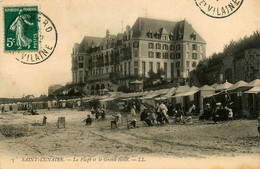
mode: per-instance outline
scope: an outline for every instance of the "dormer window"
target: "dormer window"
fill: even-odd
[[[169,38],[170,40],[174,40],[174,34],[172,33],[170,33]]]
[[[178,34],[178,40],[181,40],[183,38],[183,34],[181,29],[179,27]]]
[[[193,32],[190,36],[190,37],[192,40],[196,40],[196,34]]]
[[[150,29],[149,32],[147,34],[148,37],[151,38],[153,37],[152,32]]]
[[[162,39],[160,37],[160,33],[158,31],[154,34],[155,38],[160,39]]]

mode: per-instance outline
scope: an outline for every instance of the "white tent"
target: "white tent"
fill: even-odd
[[[18,110],[18,108],[17,104],[13,103],[15,104],[12,104],[12,110],[13,112],[17,112]]]
[[[191,96],[198,92],[200,90],[196,87],[194,86],[190,88],[187,92],[183,92],[175,95],[176,96],[171,96],[174,97],[178,97]]]
[[[160,90],[154,90],[156,91],[150,90],[152,91],[148,91],[147,94],[142,97],[141,97],[138,99],[144,100],[151,99],[159,95],[160,95]]]
[[[169,98],[171,98],[171,96],[175,93],[176,89],[177,88],[173,87],[168,90],[166,91],[168,92],[164,93],[166,94],[160,97],[154,99],[156,100],[165,100]]]
[[[219,86],[221,85],[217,83],[213,83],[215,84],[211,85],[211,87],[215,88],[215,89]]]
[[[202,112],[204,107],[202,106],[204,106],[204,102],[203,98],[204,98],[209,95],[215,94],[215,88],[214,88],[211,86],[205,85],[200,88],[198,89],[200,90],[199,103],[200,111]]]
[[[0,107],[0,111],[3,111],[4,109],[4,104],[1,104]]]
[[[255,80],[249,83],[248,86],[251,87],[257,86],[260,85],[260,79],[255,79]]]
[[[9,109],[9,104],[5,104],[4,107],[4,111],[7,112],[11,109]]]
[[[200,86],[199,90],[204,91],[214,91],[216,89],[214,87],[206,85],[205,85],[201,87]]]
[[[260,93],[260,85],[258,86],[256,86],[249,90],[244,93],[256,93],[254,94]]]
[[[51,101],[48,101],[47,104],[48,104],[48,108],[52,108],[52,104]]]
[[[227,89],[230,90],[234,90],[241,87],[247,87],[248,85],[249,84],[245,82],[241,80],[242,81],[239,81]]]
[[[225,83],[221,85],[216,87],[216,90],[226,90],[232,86],[232,84],[226,81]]]

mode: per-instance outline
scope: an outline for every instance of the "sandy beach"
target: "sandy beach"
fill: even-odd
[[[92,126],[85,126],[84,120],[90,112],[88,111],[80,111],[68,109],[58,110],[40,110],[38,115],[24,115],[20,112],[15,114],[0,115],[1,137],[1,154],[19,157],[32,156],[85,156],[92,157],[100,155],[105,156],[117,156],[121,155],[132,156],[143,155],[141,156],[180,157],[189,157],[202,158],[221,155],[227,157],[256,155],[260,153],[259,144],[259,139],[257,129],[257,120],[236,120],[215,124],[211,121],[198,121],[195,117],[193,125],[187,125],[173,124],[171,120],[169,125],[165,125],[148,127],[139,121],[137,122],[138,128],[127,130],[125,115],[123,118],[123,123],[118,129],[110,129],[111,112],[108,112],[106,120],[94,120]],[[3,136],[3,127],[10,126],[21,129],[21,135],[13,136]],[[58,130],[56,124],[58,117],[66,117],[66,128]],[[47,116],[47,126],[41,126],[43,116]]]

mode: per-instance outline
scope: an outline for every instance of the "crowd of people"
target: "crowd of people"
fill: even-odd
[[[214,109],[212,108],[211,107],[209,103],[207,103],[204,109],[204,111],[202,115],[200,116],[200,120],[209,120],[211,119],[216,123],[220,121],[234,120],[233,119],[233,113],[232,109],[227,106],[228,105],[224,106],[220,103],[216,103],[216,107]]]
[[[100,119],[105,119],[106,117],[105,107],[103,106],[99,106],[94,109],[94,107],[91,108],[91,114],[96,116],[94,117],[98,120],[100,116],[102,118]]]
[[[191,120],[191,115],[194,114],[196,107],[192,103],[191,107],[188,112],[184,112],[182,107],[179,105],[174,107],[171,103],[167,104],[164,102],[157,103],[155,107],[153,106],[146,106],[145,107],[144,102],[141,102],[140,106],[139,104],[140,121],[142,121],[145,125],[150,126],[165,124],[170,124],[170,119],[173,119],[174,123],[181,123],[190,122]],[[136,127],[137,115],[137,110],[136,105],[133,101],[133,104],[131,105],[130,114],[131,118],[130,123],[130,128],[134,128]],[[187,117],[185,122],[184,117]]]
[[[147,105],[143,102],[138,103],[132,102],[126,117],[127,121],[127,128],[134,128],[138,127],[137,125],[137,121],[141,121],[144,125],[151,126],[165,124],[170,124],[170,122],[183,124],[188,123],[193,123],[192,117],[196,112],[196,106],[192,103],[186,113],[181,105],[175,105],[161,101],[155,105],[157,106]],[[229,120],[233,120],[233,114],[232,109],[228,108],[228,106],[222,106],[221,103],[217,103],[215,108],[213,110],[208,102],[205,106],[203,114],[198,118],[201,120],[211,120],[215,123],[222,121]],[[92,116],[97,120],[106,118],[106,113],[105,106],[98,106],[95,108],[92,107],[91,112]],[[121,112],[112,114],[113,119],[111,122],[111,127],[116,128],[122,123],[121,117],[122,119]],[[92,119],[89,114],[87,119],[85,119],[87,125],[92,125]]]

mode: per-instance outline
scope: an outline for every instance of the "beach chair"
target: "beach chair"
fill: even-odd
[[[57,126],[57,128],[65,128],[65,117],[58,117]]]

